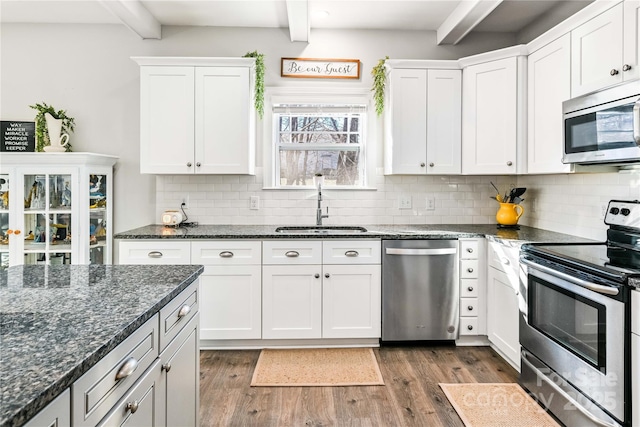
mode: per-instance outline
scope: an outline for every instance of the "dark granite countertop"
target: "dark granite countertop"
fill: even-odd
[[[329,231],[322,233],[312,233],[304,234],[274,232],[278,225],[200,225],[193,227],[166,227],[162,225],[150,225],[119,233],[113,236],[117,239],[277,239],[351,239],[355,238],[376,239],[437,239],[475,237],[486,237],[493,240],[499,240],[504,243],[519,244],[530,242],[570,242],[593,241],[574,236],[525,226],[521,226],[519,230],[509,229],[498,229],[495,224],[443,224],[439,225],[363,225],[368,231],[363,233],[349,234]]]
[[[0,426],[21,426],[45,406],[190,284],[202,273],[203,267],[198,265],[164,266],[101,266],[73,265],[47,266],[13,266],[0,272]]]

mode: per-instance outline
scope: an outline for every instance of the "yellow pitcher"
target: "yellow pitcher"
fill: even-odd
[[[510,203],[500,203],[500,207],[496,215],[496,219],[498,224],[505,225],[516,225],[519,219],[524,212],[524,208],[518,204]]]

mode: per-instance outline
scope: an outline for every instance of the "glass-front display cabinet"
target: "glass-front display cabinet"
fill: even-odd
[[[112,260],[112,233],[113,167],[117,157],[90,153],[1,153],[0,158],[0,270],[12,265],[31,264],[110,264]]]

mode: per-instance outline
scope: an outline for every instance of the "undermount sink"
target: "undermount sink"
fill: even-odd
[[[367,232],[367,228],[355,226],[351,227],[347,226],[284,226],[275,228],[275,232],[286,234],[357,234]]]

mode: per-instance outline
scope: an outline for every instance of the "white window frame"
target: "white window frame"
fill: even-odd
[[[375,129],[376,117],[372,102],[370,90],[358,89],[329,88],[323,89],[280,88],[267,88],[265,92],[265,111],[263,120],[264,178],[263,185],[265,189],[271,189],[294,190],[298,189],[307,190],[315,187],[311,185],[303,186],[299,185],[291,186],[283,186],[279,184],[279,178],[276,174],[279,154],[278,147],[276,143],[277,130],[275,126],[273,109],[273,105],[292,104],[350,105],[366,105],[366,110],[362,132],[362,140],[360,146],[360,164],[364,169],[362,186],[335,186],[325,188],[333,190],[371,190],[370,184],[375,172]]]

